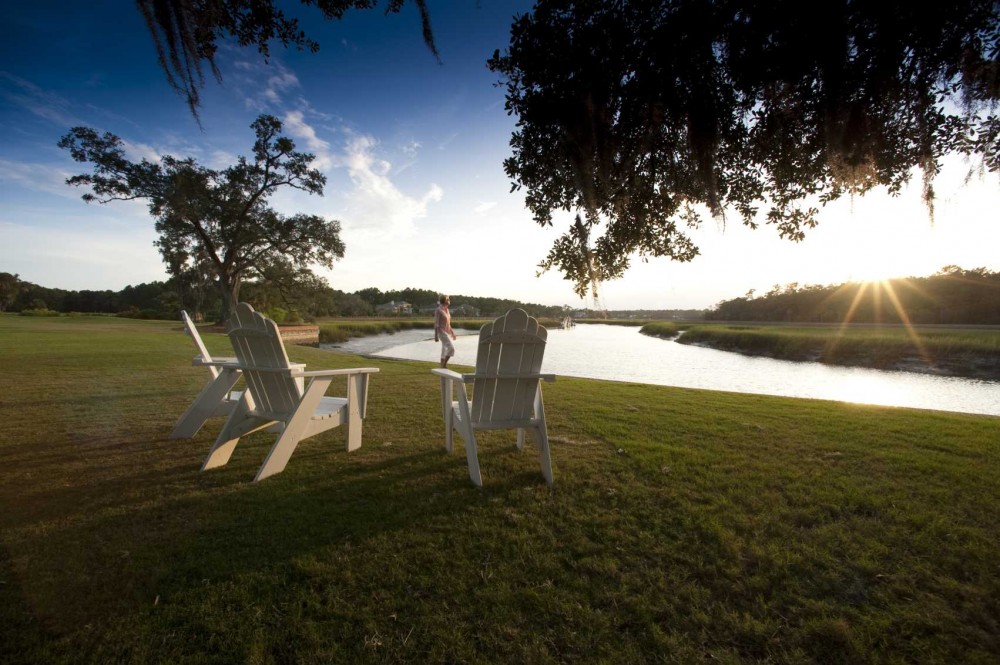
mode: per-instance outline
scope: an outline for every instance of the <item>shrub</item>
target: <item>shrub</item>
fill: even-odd
[[[62,316],[59,312],[47,309],[48,308],[38,308],[34,309],[25,309],[20,312],[20,316],[44,316],[55,317]]]

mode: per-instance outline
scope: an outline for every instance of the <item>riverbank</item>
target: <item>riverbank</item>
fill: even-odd
[[[346,454],[339,428],[301,443],[284,473],[257,484],[249,482],[275,437],[264,432],[248,436],[224,468],[202,473],[198,469],[223,421],[215,419],[192,441],[167,440],[172,425],[209,378],[206,369],[190,365],[194,347],[175,322],[0,317],[5,390],[0,398],[0,538],[0,660],[6,663],[201,662],[653,662],[994,662],[1000,655],[999,596],[1000,514],[982,508],[1000,502],[1000,418],[565,378],[544,386],[555,473],[554,488],[544,485],[533,450],[517,451],[510,433],[486,433],[481,444],[482,490],[469,484],[464,455],[444,453],[439,388],[429,363],[364,359],[298,346],[287,348],[290,359],[316,369],[374,365],[382,370],[372,379],[362,449]],[[224,335],[204,335],[212,354],[232,355]]]
[[[355,338],[400,332],[410,330],[425,330],[432,331],[434,327],[433,318],[397,318],[375,320],[369,319],[329,319],[319,321],[319,344],[339,344]],[[457,317],[452,319],[452,329],[478,330],[486,323],[493,320],[482,318],[465,318]],[[550,319],[543,319],[541,324],[551,327],[558,327],[560,322]]]
[[[817,362],[834,365],[851,366],[1000,381],[1000,329],[984,329],[925,327],[866,327],[814,326],[803,328],[785,326],[712,324],[691,326],[675,341],[682,343],[749,355],[796,361]]]

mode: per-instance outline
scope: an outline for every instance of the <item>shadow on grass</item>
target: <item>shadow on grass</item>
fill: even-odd
[[[452,521],[466,511],[512,489],[534,484],[545,487],[541,475],[518,472],[492,479],[486,491],[475,490],[468,478],[464,452],[448,455],[437,440],[384,445],[367,437],[361,450],[346,454],[341,430],[301,442],[284,473],[257,484],[250,482],[275,437],[264,433],[244,438],[228,466],[202,473],[198,471],[217,426],[195,439],[186,441],[148,440],[151,427],[113,441],[59,444],[31,455],[30,465],[39,476],[62,477],[63,482],[21,483],[18,503],[25,509],[3,519],[12,544],[10,561],[5,561],[4,594],[45,630],[60,634],[146,610],[204,587],[287,566],[298,557],[353,545],[400,530],[422,530],[442,514]],[[482,452],[483,465],[501,464],[500,455],[526,456],[521,462],[537,464],[534,450],[518,451],[511,445]]]

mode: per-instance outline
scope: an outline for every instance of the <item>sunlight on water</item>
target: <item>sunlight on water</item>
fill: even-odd
[[[795,362],[748,356],[682,344],[641,335],[635,327],[588,324],[569,330],[550,330],[543,370],[560,375],[691,388],[821,399],[860,403],[996,415],[1000,415],[1000,382]],[[436,362],[440,348],[429,330],[417,330],[354,340],[336,347],[340,351],[385,357]],[[459,366],[472,366],[475,362],[477,335],[470,331],[462,331],[465,335],[455,341],[456,355],[452,363]]]
[[[874,404],[898,406],[905,406],[913,402],[912,392],[898,381],[895,374],[890,374],[888,378],[878,375],[865,374],[861,375],[849,375],[840,378],[836,385],[831,386],[831,394],[844,396],[844,401],[868,404]]]

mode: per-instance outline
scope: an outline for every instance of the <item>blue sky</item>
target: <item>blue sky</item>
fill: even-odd
[[[224,83],[207,78],[199,126],[158,68],[152,42],[133,2],[6,3],[0,13],[0,268],[48,288],[118,290],[127,285],[167,278],[154,243],[153,223],[141,201],[86,205],[64,179],[85,170],[55,144],[72,126],[85,125],[120,135],[133,157],[192,156],[208,166],[223,167],[251,149],[253,120],[264,111],[280,118],[300,149],[314,153],[328,181],[323,198],[283,192],[272,200],[279,212],[319,214],[342,221],[347,254],[332,271],[318,270],[334,287],[348,292],[371,286],[385,290],[412,287],[549,304],[584,306],[557,272],[536,277],[536,267],[564,226],[544,230],[536,225],[501,169],[514,122],[503,110],[503,90],[484,63],[495,49],[506,47],[512,16],[530,9],[531,2],[488,0],[427,0],[442,62],[436,61],[422,42],[418,12],[407,6],[401,14],[384,16],[381,11],[354,12],[340,22],[321,21],[317,11],[290,5],[305,21],[306,32],[322,45],[318,54],[287,51],[276,45],[268,64],[253,50],[222,47],[218,60]],[[606,308],[702,308],[732,297],[786,283],[819,284],[902,275],[929,275],[947,264],[1000,270],[1000,182],[995,174],[964,182],[969,167],[958,160],[948,163],[936,186],[939,197],[933,224],[920,201],[918,182],[896,199],[880,194],[838,202],[822,211],[821,226],[799,245],[780,240],[772,229],[710,222],[693,234],[703,253],[690,264],[636,260],[624,279],[604,285],[601,298]]]

